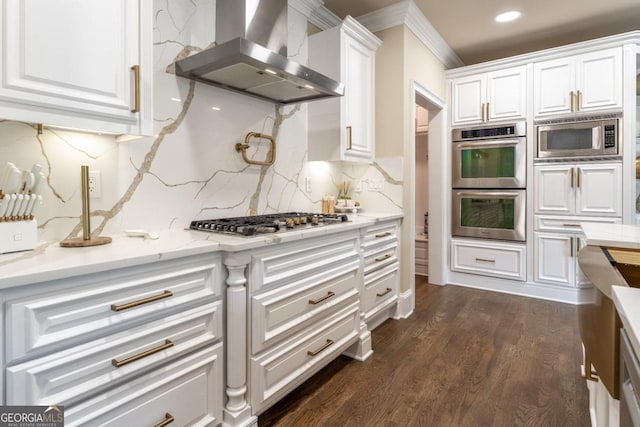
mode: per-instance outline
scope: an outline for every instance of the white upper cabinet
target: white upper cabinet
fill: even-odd
[[[152,134],[152,1],[145,0],[6,0],[0,13],[2,32],[2,67],[0,71],[0,118],[120,134]]]
[[[536,118],[575,113],[622,109],[622,48],[612,48],[605,50],[541,62],[534,64],[534,109]]]
[[[315,34],[309,37],[308,48],[309,52],[308,66],[313,69],[345,84],[345,95],[341,97],[308,103],[309,160],[339,160],[372,162],[375,154],[374,120],[375,108],[375,52],[382,42],[355,20],[348,16],[341,25]]]
[[[526,118],[526,65],[460,78],[452,80],[452,106],[453,112],[452,125],[474,124],[500,120],[510,120]]]

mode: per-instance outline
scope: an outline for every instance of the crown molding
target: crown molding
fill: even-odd
[[[309,22],[310,22],[321,30],[325,30],[339,25],[342,21],[340,18],[324,6],[323,1],[321,6],[315,9],[310,17]]]
[[[382,44],[382,41],[357,20],[349,15],[347,15],[341,24],[343,29],[354,39],[358,41],[368,48],[374,51]]]
[[[406,25],[426,47],[430,49],[439,60],[444,64],[447,69],[459,67],[463,66],[464,64],[424,15],[414,2],[413,0],[402,0],[402,1],[361,16],[356,19],[374,33],[400,25]]]
[[[323,0],[288,0],[288,5],[296,10],[301,13],[309,19],[314,11],[318,8],[323,6]]]

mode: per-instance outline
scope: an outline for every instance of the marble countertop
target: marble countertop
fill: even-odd
[[[300,240],[311,237],[326,235],[364,227],[383,221],[402,218],[402,214],[371,214],[359,215],[344,223],[330,226],[311,227],[301,230],[248,237],[212,233],[190,230],[167,230],[158,232],[159,239],[146,239],[139,237],[128,237],[124,233],[112,236],[112,243],[98,246],[78,248],[64,248],[59,246],[59,242],[42,243],[34,250],[0,255],[0,289],[8,288],[38,282],[144,264],[162,259],[169,259],[209,252],[222,251],[235,252],[257,248],[275,244]]]
[[[613,300],[624,327],[630,339],[633,348],[636,354],[640,354],[640,288],[635,288],[620,286],[612,286],[612,292]]]
[[[587,245],[611,247],[630,249],[640,249],[640,226],[629,224],[611,224],[589,223],[582,223],[581,226],[586,239]]]

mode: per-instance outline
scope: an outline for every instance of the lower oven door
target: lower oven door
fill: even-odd
[[[525,241],[525,205],[526,201],[525,190],[479,190],[453,189],[452,194],[452,236],[473,237],[517,241]]]

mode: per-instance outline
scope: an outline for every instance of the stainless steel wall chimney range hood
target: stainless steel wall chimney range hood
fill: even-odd
[[[176,74],[188,78],[282,104],[296,103],[344,95],[344,85],[297,63],[287,58],[287,0],[216,0],[216,46],[175,62]]]

